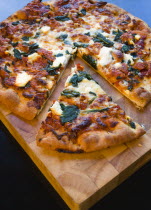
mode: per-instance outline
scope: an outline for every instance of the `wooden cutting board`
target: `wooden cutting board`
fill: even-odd
[[[129,100],[124,97],[107,82],[80,60],[77,58],[74,63],[82,63],[93,76],[108,94],[112,96],[114,102],[118,103],[126,112],[129,115],[137,122],[144,125],[147,132],[144,136],[137,140],[111,148],[87,154],[67,154],[50,151],[40,148],[36,145],[35,138],[37,131],[39,128],[42,120],[44,120],[48,109],[54,99],[57,99],[63,87],[65,81],[70,72],[70,67],[75,64],[71,62],[65,71],[63,76],[58,83],[56,88],[46,105],[38,117],[31,121],[24,120],[11,113],[11,112],[1,105],[0,108],[0,118],[5,125],[14,137],[27,153],[33,161],[66,203],[71,209],[87,209],[94,204],[132,174],[139,168],[149,160],[151,159],[151,121],[150,117],[151,109],[151,104],[149,105],[142,111],[137,110]]]

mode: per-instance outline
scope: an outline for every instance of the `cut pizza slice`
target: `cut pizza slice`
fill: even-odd
[[[56,150],[60,152],[90,152],[98,150],[130,141],[140,137],[145,133],[144,129],[140,125],[136,123],[128,116],[125,113],[117,104],[113,102],[111,97],[107,95],[101,87],[91,76],[91,75],[84,71],[84,67],[77,63],[76,67],[72,68],[72,72],[70,76],[66,79],[65,87],[61,93],[59,99],[52,104],[46,118],[42,123],[41,127],[37,135],[37,145],[52,150]]]
[[[52,17],[52,12],[48,4],[44,4],[39,1],[34,1],[29,4],[23,9],[17,12],[1,23],[0,34],[0,43],[3,45],[0,49],[0,54],[2,58],[0,60],[0,103],[4,104],[6,107],[14,113],[28,120],[32,120],[42,109],[47,100],[54,88],[56,83],[59,79],[69,60],[76,51],[70,43],[66,44],[61,40],[67,38],[63,33],[59,33],[51,30],[53,22],[54,28],[56,25],[58,30],[63,25],[57,23]],[[32,12],[36,7],[37,21],[33,20]],[[14,33],[8,33],[8,30],[16,32]],[[49,22],[49,26],[44,22]],[[48,17],[51,13],[51,19]],[[25,20],[24,16],[27,16]]]

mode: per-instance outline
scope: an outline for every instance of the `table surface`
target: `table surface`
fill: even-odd
[[[21,208],[22,210],[33,209],[31,210],[45,209],[43,210],[52,209],[69,209],[66,205],[41,173],[16,141],[0,121],[0,209],[5,210],[12,210]],[[95,205],[90,210],[95,210],[99,209],[104,210],[114,210],[112,209],[121,210],[133,209],[142,210],[147,210],[151,209],[150,194],[149,190],[151,189],[151,161],[150,161],[134,174]],[[107,2],[113,3],[126,10],[145,21],[150,25],[151,25],[150,11],[151,7],[151,0],[129,0],[125,1],[119,0],[110,0]],[[31,0],[0,0],[0,22],[6,18],[17,10],[20,9]]]

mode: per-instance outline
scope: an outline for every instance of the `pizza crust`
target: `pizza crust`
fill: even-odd
[[[23,102],[22,98],[20,98],[15,90],[11,89],[7,89],[3,90],[4,89],[0,90],[0,103],[2,103],[10,110],[15,114],[24,118],[24,119],[31,120],[37,115],[38,110],[36,108],[32,107],[28,107],[27,102],[25,99]]]
[[[68,152],[79,152],[77,151],[84,152],[91,152],[107,148],[111,146],[117,145],[136,139],[141,136],[145,133],[144,129],[139,125],[135,123],[136,127],[135,129],[134,129],[129,126],[124,124],[125,123],[120,122],[115,128],[113,131],[109,132],[104,130],[96,131],[89,131],[82,134],[77,138],[77,142],[78,143],[74,144],[70,141],[66,141],[58,140],[55,135],[51,132],[44,134],[42,128],[36,138],[37,140],[37,145],[41,147],[53,150],[61,151],[62,150]]]
[[[42,129],[41,129],[38,134],[36,138],[37,144],[37,145],[46,149],[59,151],[60,150],[71,152],[76,152],[81,151],[81,147],[75,144],[74,144],[70,141],[66,141],[58,140],[56,136],[51,132],[50,132],[46,134],[44,134]]]
[[[121,122],[115,127],[114,131],[108,132],[104,130],[98,131],[90,131],[79,136],[78,140],[77,141],[78,143],[81,147],[81,149],[87,152],[90,152],[103,149],[108,147],[121,144],[132,140],[136,139],[145,133],[145,132],[142,127],[137,124],[137,125],[136,129],[133,129]]]

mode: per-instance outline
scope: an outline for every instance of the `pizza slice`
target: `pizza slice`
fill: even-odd
[[[75,52],[75,50],[70,43],[66,44],[61,40],[67,38],[62,32],[51,31],[52,27],[59,29],[63,25],[58,23],[53,18],[53,14],[48,4],[44,4],[39,1],[33,1],[20,11],[19,11],[10,17],[5,21],[1,23],[0,34],[0,41],[1,45],[0,52],[1,57],[0,60],[0,103],[2,103],[14,113],[28,120],[32,120],[42,109],[60,77],[68,62]],[[37,20],[33,19],[33,14],[35,13]],[[12,34],[7,32],[12,31]],[[49,22],[49,25],[46,23]]]
[[[145,133],[144,129],[140,125],[136,123],[128,116],[125,113],[117,104],[113,102],[111,97],[107,95],[101,87],[84,69],[85,68],[78,63],[75,68],[72,68],[72,72],[70,76],[66,79],[65,87],[62,92],[58,100],[53,103],[49,110],[46,118],[43,122],[37,136],[37,145],[41,147],[47,148],[51,150],[56,150],[60,152],[90,152],[98,150],[127,142],[140,137]]]

